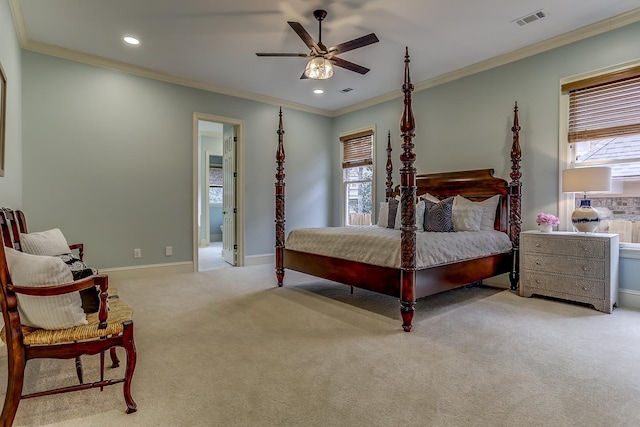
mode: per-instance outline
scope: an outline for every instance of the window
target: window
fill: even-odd
[[[220,206],[222,205],[223,187],[223,170],[221,166],[216,166],[210,165],[209,170],[209,201],[210,205]]]
[[[600,214],[602,222],[598,231],[607,231],[620,234],[621,242],[640,243],[640,66],[637,65],[562,84],[563,95],[568,96],[568,119],[567,130],[568,156],[565,167],[606,166],[612,168],[613,190],[611,194],[590,194],[591,204]]]
[[[362,131],[340,137],[342,144],[342,191],[345,210],[343,219],[344,225],[372,225],[373,189],[374,176],[373,161],[373,147],[374,133],[372,129]]]

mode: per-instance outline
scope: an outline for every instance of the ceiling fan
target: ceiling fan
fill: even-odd
[[[328,13],[324,10],[314,10],[313,15],[319,24],[319,36],[317,42],[313,39],[300,23],[289,21],[287,22],[303,41],[311,51],[308,53],[256,53],[257,56],[288,57],[299,57],[312,58],[307,64],[301,79],[311,78],[312,79],[329,79],[333,74],[333,65],[361,74],[366,74],[370,69],[337,57],[336,55],[375,43],[379,41],[376,35],[373,33],[327,48],[322,42],[321,33],[321,25]]]

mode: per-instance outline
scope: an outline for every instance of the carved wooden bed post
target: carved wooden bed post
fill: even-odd
[[[521,152],[519,141],[519,135],[520,127],[518,117],[517,101],[514,107],[514,119],[512,128],[513,138],[511,153],[512,171],[510,174],[511,182],[509,183],[510,191],[510,207],[509,230],[509,236],[513,244],[513,259],[512,270],[509,276],[511,290],[515,290],[518,288],[519,276],[519,240],[521,229],[521,190],[522,184],[520,180],[522,175],[520,170]]]
[[[406,47],[404,81],[402,88],[404,95],[404,107],[400,127],[403,140],[400,158],[403,166],[400,170],[401,210],[402,214],[401,221],[401,270],[400,305],[404,331],[410,332],[412,327],[412,321],[415,309],[416,261],[416,237],[415,214],[416,182],[416,171],[414,164],[416,156],[413,150],[414,145],[412,141],[414,136],[415,124],[411,103],[411,93],[414,88],[410,78],[409,68],[410,58]]]
[[[278,137],[278,143],[276,157],[276,162],[275,205],[276,213],[275,224],[276,242],[275,246],[276,258],[276,273],[278,286],[282,287],[284,276],[284,267],[283,263],[285,235],[285,186],[284,179],[285,175],[284,170],[285,154],[283,142],[283,138],[284,132],[282,118],[282,110],[280,107],[279,116],[279,126],[277,131]]]
[[[386,181],[386,201],[389,201],[390,198],[393,197],[393,187],[392,174],[393,168],[391,155],[392,151],[391,144],[391,140],[390,129],[388,132],[388,139],[386,151],[387,152],[386,173],[387,176]]]

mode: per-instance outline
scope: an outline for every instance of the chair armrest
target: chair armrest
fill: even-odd
[[[76,243],[69,245],[70,250],[78,250],[78,256],[81,261],[83,261],[83,250],[84,248],[83,243]]]
[[[107,275],[94,275],[73,282],[57,285],[38,287],[28,287],[16,285],[7,285],[7,289],[19,294],[22,294],[34,296],[52,296],[61,295],[90,288],[97,285],[102,289],[103,282],[104,282],[105,292],[108,288],[107,280]]]
[[[108,292],[108,276],[104,274],[90,276],[70,283],[57,285],[40,287],[29,287],[14,285],[13,284],[7,285],[7,290],[11,291],[18,294],[22,294],[34,296],[52,296],[61,295],[90,288],[93,286],[98,286],[100,290],[100,305],[98,317],[99,319],[99,329],[103,329],[107,327],[107,322],[108,308],[107,304]]]

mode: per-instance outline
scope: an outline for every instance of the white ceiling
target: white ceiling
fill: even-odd
[[[402,83],[404,48],[409,47],[412,77],[417,86],[466,69],[476,69],[555,46],[592,34],[640,20],[640,0],[344,0],[235,0],[9,0],[21,43],[24,48],[244,97],[275,103],[299,104],[312,111],[328,114],[345,111],[370,99],[396,96]],[[295,52],[308,53],[308,49],[286,22],[297,21],[317,40],[319,26],[311,13],[316,9],[326,9],[328,15],[322,26],[322,42],[331,46],[374,32],[381,42],[345,53],[339,57],[372,69],[368,74],[362,75],[337,67],[334,77],[326,81],[300,80],[307,59],[294,57],[288,58],[257,57],[254,52]],[[523,27],[512,21],[542,9],[548,16]],[[122,42],[123,35],[133,35],[141,39],[141,46],[133,47]],[[325,94],[313,95],[314,88],[324,88]],[[344,88],[353,88],[349,93],[340,93]],[[589,31],[573,31],[586,26]]]

